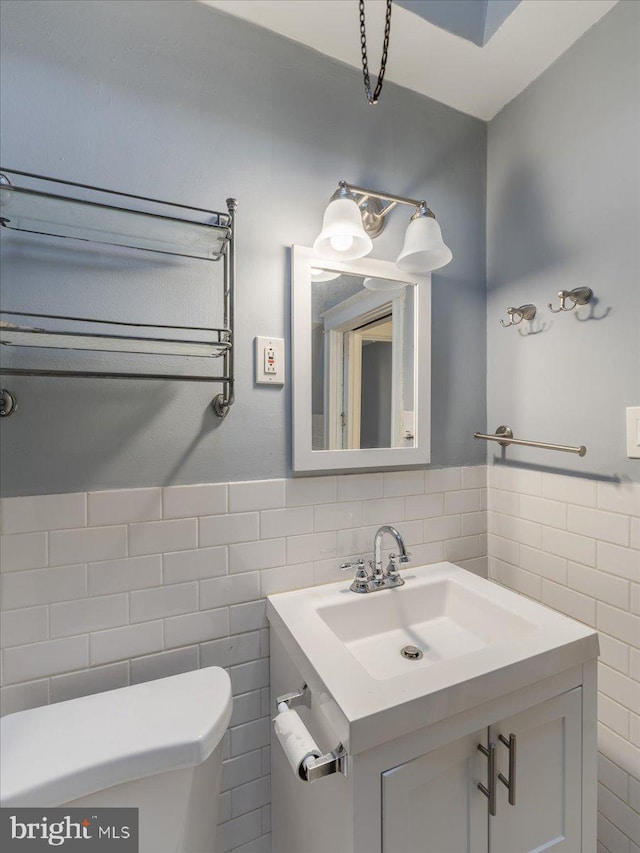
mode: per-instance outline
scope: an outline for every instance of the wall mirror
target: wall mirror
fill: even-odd
[[[394,263],[366,258],[343,262],[321,260],[310,248],[296,246],[292,247],[293,470],[297,472],[395,467],[428,463],[430,455],[430,275],[418,276],[401,272]]]

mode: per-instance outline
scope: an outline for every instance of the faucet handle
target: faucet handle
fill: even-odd
[[[404,585],[404,580],[400,575],[396,561],[398,559],[399,562],[408,562],[408,556],[405,560],[403,557],[397,558],[395,554],[390,554],[389,561],[384,576],[385,586],[390,586],[392,587]]]
[[[339,565],[339,569],[344,572],[355,569],[360,569],[365,566],[365,562],[362,556],[357,560],[352,562],[346,562]]]
[[[390,560],[393,561],[397,560],[400,564],[405,564],[410,562],[412,555],[410,552],[406,552],[398,556],[394,553],[390,554]]]
[[[368,587],[370,579],[364,559],[361,556],[357,561],[344,563],[340,565],[340,571],[346,571],[356,569],[355,577],[350,587],[351,591],[361,593],[365,593],[369,591]]]

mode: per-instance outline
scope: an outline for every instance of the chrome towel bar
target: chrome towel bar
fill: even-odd
[[[518,439],[513,438],[513,433],[509,426],[500,425],[496,430],[495,434],[485,434],[477,432],[474,433],[474,439],[481,439],[498,442],[502,447],[506,447],[511,444],[523,446],[535,447],[550,450],[579,454],[580,458],[585,456],[587,449],[584,445],[578,446],[571,446],[534,441]]]

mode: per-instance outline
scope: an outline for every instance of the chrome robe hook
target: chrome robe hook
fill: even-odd
[[[556,309],[552,308],[552,303],[548,303],[548,307],[552,313],[559,313],[563,311],[571,311],[578,305],[582,306],[590,302],[593,295],[592,289],[588,287],[577,287],[570,291],[562,290],[558,291],[557,295],[560,300],[560,307]],[[570,307],[566,307],[566,300],[572,301]]]
[[[525,304],[518,308],[510,307],[506,310],[509,317],[509,321],[507,324],[500,318],[500,323],[503,327],[507,328],[511,326],[520,324],[523,319],[529,321],[535,318],[536,312],[536,306],[532,304]]]

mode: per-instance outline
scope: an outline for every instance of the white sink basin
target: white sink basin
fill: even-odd
[[[316,613],[374,679],[385,679],[404,674],[408,677],[415,675],[416,669],[463,656],[495,644],[509,642],[535,631],[535,625],[450,578],[426,579],[424,584],[412,584],[410,579],[403,587],[367,594],[354,594],[350,597],[343,596],[339,603],[317,606]],[[401,652],[407,646],[415,647],[422,656],[418,659],[404,657]]]
[[[315,696],[320,696],[333,727],[353,753],[427,725],[590,660],[598,654],[597,634],[590,628],[447,562],[403,570],[404,586],[363,594],[349,591],[349,581],[269,596],[267,612],[272,629],[287,649]],[[416,647],[423,656],[413,661],[402,656],[401,651],[407,645]],[[288,685],[290,691],[301,685]]]

